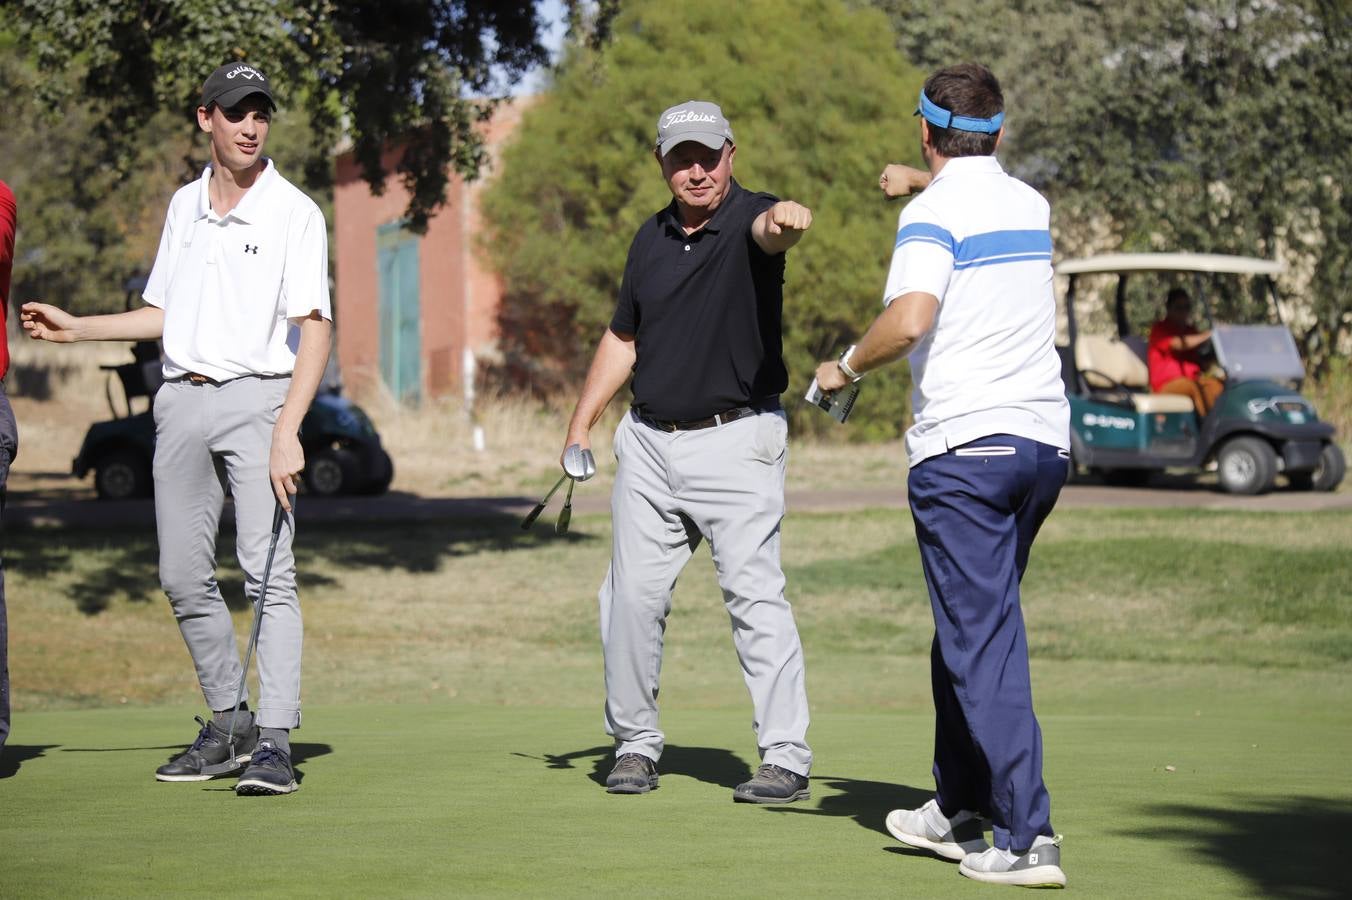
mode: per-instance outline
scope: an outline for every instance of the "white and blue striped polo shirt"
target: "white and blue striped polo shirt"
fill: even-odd
[[[940,303],[933,328],[909,356],[914,386],[912,401],[914,423],[905,436],[910,465],[990,434],[1008,433],[1069,450],[1069,410],[1054,344],[1056,312],[1052,281],[1050,217],[1048,202],[1031,187],[1006,174],[994,156],[950,158],[927,188],[902,210],[883,303],[913,291],[934,295]]]

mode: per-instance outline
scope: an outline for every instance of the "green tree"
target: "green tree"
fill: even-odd
[[[878,4],[892,14],[902,54],[927,68],[967,59],[987,62],[1003,80],[1011,115],[1004,155],[1013,169],[1050,194],[1061,252],[1112,249],[1237,253],[1284,259],[1291,269],[1280,285],[1298,311],[1291,321],[1312,367],[1319,369],[1352,339],[1352,203],[1346,187],[1352,158],[1352,9],[1346,0],[1128,0],[1114,4],[1067,0],[962,0],[939,7],[916,0],[883,0]],[[1234,294],[1223,311],[1236,318],[1261,314],[1253,298]]]
[[[790,395],[803,392],[817,361],[841,351],[877,313],[899,207],[885,203],[875,184],[884,163],[918,160],[917,128],[910,114],[919,85],[918,73],[897,59],[886,19],[874,10],[838,1],[696,0],[680,4],[625,2],[613,23],[611,41],[597,50],[573,46],[556,73],[553,88],[526,116],[485,201],[492,250],[506,286],[502,323],[503,376],[545,394],[575,388],[610,317],[630,240],[639,225],[671,199],[652,153],[657,114],[671,104],[697,96],[721,103],[737,138],[736,178],[746,187],[802,202],[814,211],[813,229],[789,255],[785,291],[785,356],[790,372]],[[853,436],[895,434],[905,425],[907,373],[903,365],[871,377],[850,431]],[[802,424],[820,428],[825,416],[802,417]]]
[[[77,69],[44,76],[29,55],[19,51],[14,35],[0,32],[0,80],[8,91],[0,140],[0,174],[13,188],[20,204],[20,232],[12,295],[16,304],[28,299],[45,299],[82,313],[121,309],[127,279],[147,272],[157,248],[166,205],[178,185],[199,175],[209,152],[196,123],[180,111],[161,109],[136,119],[125,131],[135,164],[123,169],[91,149],[90,134],[98,117],[90,105],[76,103],[58,112],[44,109],[35,97],[43,84],[54,78],[66,79],[72,91],[82,77]],[[304,112],[286,112],[268,145],[268,152],[284,173],[300,173],[306,158],[310,132]]]
[[[410,190],[409,221],[414,229],[424,228],[429,214],[444,202],[450,171],[473,178],[483,158],[482,142],[473,125],[492,111],[493,102],[473,98],[512,82],[547,58],[537,39],[540,24],[534,0],[380,0],[151,0],[92,4],[81,0],[0,0],[0,8],[17,12],[16,27],[25,47],[31,47],[44,78],[37,85],[38,98],[52,110],[84,107],[89,127],[85,149],[122,174],[141,163],[140,141],[128,139],[128,127],[158,110],[192,111],[205,74],[224,62],[244,58],[262,65],[279,86],[281,105],[306,111],[311,125],[303,179],[313,189],[331,184],[333,148],[345,137],[350,140],[365,177],[378,192],[385,182],[380,156],[388,143],[399,142],[405,149],[395,171]]]

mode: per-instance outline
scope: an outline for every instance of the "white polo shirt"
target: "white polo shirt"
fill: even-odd
[[[233,211],[221,218],[212,210],[208,190],[212,167],[208,165],[199,180],[178,189],[170,203],[157,255],[143,296],[148,304],[164,309],[164,378],[171,379],[192,372],[220,381],[248,375],[283,375],[293,372],[299,340],[298,322],[317,310],[325,319],[332,319],[328,282],[327,232],[322,212],[310,198],[280,175],[269,158],[264,170]]]
[[[926,292],[940,300],[934,326],[909,357],[912,372],[914,425],[907,431],[906,444],[910,465],[987,435],[1007,433],[1069,450],[1069,409],[1055,346],[1055,303],[1052,278],[1049,204],[1033,188],[1006,174],[994,156],[950,158],[928,187],[902,210],[883,305],[909,292]]]

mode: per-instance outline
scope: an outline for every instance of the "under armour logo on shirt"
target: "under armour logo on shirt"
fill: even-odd
[[[258,249],[258,245],[250,245],[246,243],[244,246],[244,252],[253,254],[257,256]]]

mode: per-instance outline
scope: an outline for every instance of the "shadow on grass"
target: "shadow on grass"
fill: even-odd
[[[0,780],[15,776],[24,762],[43,757],[47,750],[54,749],[60,745],[28,745],[8,743],[0,750]]]
[[[1153,821],[1148,831],[1130,831],[1123,834],[1172,842],[1185,852],[1245,877],[1260,896],[1317,900],[1349,897],[1349,880],[1342,866],[1352,828],[1352,801],[1310,797],[1242,798],[1232,807],[1218,808],[1178,804],[1158,804],[1143,809]]]
[[[300,766],[307,761],[333,752],[332,746],[324,743],[293,743],[291,745],[291,758],[294,779],[297,785],[301,785],[306,777]],[[242,768],[239,773],[232,773],[227,776],[220,776],[212,781],[213,786],[204,788],[205,791],[224,792],[234,792],[234,778],[243,772]]]
[[[372,568],[417,573],[435,572],[446,559],[487,551],[503,552],[531,550],[559,540],[574,544],[596,539],[584,533],[554,534],[552,529],[521,530],[516,514],[487,511],[479,518],[448,521],[404,522],[306,522],[302,516],[297,541],[297,581],[301,590],[335,583],[343,572]],[[6,535],[5,564],[8,571],[36,580],[70,577],[74,580],[62,589],[80,612],[93,617],[118,601],[146,602],[164,599],[158,583],[157,543],[153,526],[115,531],[83,529],[13,531]],[[243,577],[236,563],[229,509],[217,547],[218,582],[229,609],[237,611],[248,609]]]
[[[752,777],[752,771],[740,757],[725,748],[691,747],[667,744],[657,767],[660,775],[684,776],[731,789]],[[593,747],[564,754],[546,754],[542,757],[528,757],[543,760],[550,769],[574,769],[573,760],[593,759],[591,771],[587,777],[602,787],[613,765],[613,748],[610,744]]]
[[[297,783],[301,782],[304,774],[299,770],[300,765],[310,759],[329,754],[333,752],[331,745],[322,743],[300,743],[292,742],[291,747],[291,758]],[[172,751],[170,759],[182,752],[185,745],[181,744],[154,746],[88,748],[83,747],[61,748],[62,753],[99,753],[162,750]],[[9,752],[8,747],[0,759],[0,777],[5,777],[5,767],[9,761]],[[35,747],[26,749],[42,751],[51,747]],[[42,756],[40,751],[33,756]]]
[[[912,809],[917,808],[933,797],[933,791],[892,783],[861,780],[829,775],[812,775],[809,780],[817,787],[827,787],[838,792],[821,798],[815,807],[797,806],[774,806],[765,808],[777,813],[851,818],[860,827],[885,835],[891,840],[883,821],[890,810],[901,808]],[[922,851],[916,851],[922,855],[931,855]]]
[[[304,781],[304,774],[300,767],[303,763],[315,758],[331,754],[333,750],[331,745],[324,743],[291,743],[291,757],[295,779],[298,784]]]

